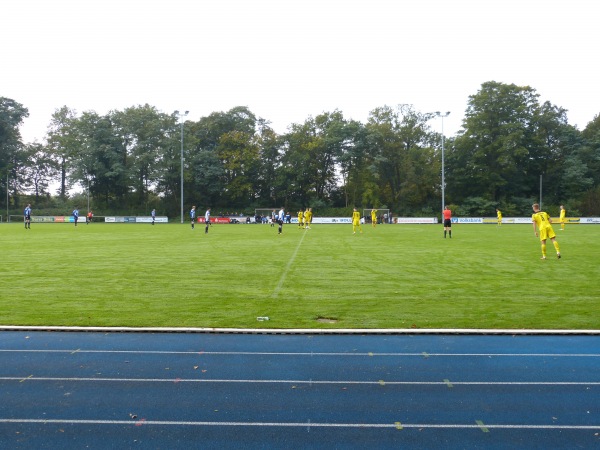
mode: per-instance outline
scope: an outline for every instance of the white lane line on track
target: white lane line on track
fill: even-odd
[[[42,349],[0,349],[0,353],[58,353],[81,354],[86,353],[109,354],[130,354],[191,355],[228,355],[241,356],[246,355],[269,356],[308,356],[312,357],[323,356],[347,356],[354,357],[358,356],[367,357],[381,356],[390,357],[405,357],[414,356],[424,358],[424,353],[387,353],[365,352],[360,353],[338,352],[265,352],[217,351],[174,351],[130,350],[86,350],[78,349],[75,351],[71,349],[60,350]],[[586,353],[572,354],[532,353],[527,354],[507,353],[427,353],[427,357],[549,357],[558,358],[587,357],[596,358],[600,357],[599,353],[584,354]]]
[[[245,379],[196,379],[174,378],[119,378],[97,377],[36,377],[32,376],[26,377],[0,377],[0,381],[17,381],[21,382],[28,381],[60,381],[83,382],[119,382],[152,383],[220,383],[261,384],[307,384],[311,385],[315,384],[328,385],[382,385],[381,380],[371,381],[349,380],[309,380]],[[459,381],[452,381],[452,386],[463,385],[468,386],[482,385],[521,386],[519,385],[534,386],[600,386],[600,381],[579,382],[569,381],[550,382],[538,381],[467,381],[463,382]],[[386,380],[384,385],[434,385],[447,386],[447,381],[390,381]]]
[[[226,422],[204,421],[171,421],[149,420],[115,420],[71,419],[0,419],[0,423],[17,424],[70,424],[75,425],[80,424],[91,425],[123,425],[146,426],[150,425],[169,426],[211,426],[248,427],[298,427],[349,428],[391,428],[398,429],[397,423],[326,423],[304,422]],[[600,429],[600,424],[596,425],[551,425],[509,424],[484,424],[487,429],[534,429],[567,430],[593,430]],[[457,429],[481,429],[480,424],[408,424],[402,423],[402,428]]]
[[[306,234],[306,230],[302,235],[301,238],[296,247],[293,254],[289,260],[279,281],[273,292],[272,297],[273,298],[277,297],[281,289],[289,271],[295,259],[299,249],[301,245]]]

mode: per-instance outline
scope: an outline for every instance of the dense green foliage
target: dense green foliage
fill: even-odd
[[[34,224],[26,231],[21,223],[0,224],[0,246],[2,253],[0,284],[0,323],[4,325],[40,325],[311,328],[467,328],[600,329],[597,301],[600,296],[600,225],[567,225],[566,231],[557,231],[563,258],[540,261],[540,245],[530,225],[454,225],[452,239],[444,239],[441,225],[381,225],[374,229],[365,225],[363,234],[353,235],[351,225],[313,225],[312,230],[300,230],[294,225],[286,225],[282,235],[268,225],[214,225],[206,235],[201,225],[192,230],[188,224],[80,224]],[[257,322],[258,315],[271,317],[268,322]]]
[[[0,97],[0,173],[8,175],[11,205],[18,212],[25,201],[32,201],[36,209],[58,207],[68,199],[69,188],[78,185],[88,189],[95,211],[146,214],[151,208],[171,217],[178,217],[180,201],[181,130],[183,126],[184,180],[185,205],[211,206],[222,211],[251,211],[256,207],[284,206],[291,211],[309,206],[316,210],[332,207],[388,208],[400,216],[440,214],[442,136],[431,128],[436,114],[418,112],[411,105],[384,106],[371,111],[366,124],[344,118],[342,111],[326,112],[289,126],[287,132],[277,135],[266,120],[255,116],[247,107],[238,107],[180,124],[178,114],[164,114],[148,104],[100,115],[91,110],[78,114],[65,106],[53,113],[45,144],[22,144],[18,129],[28,109],[12,100]],[[476,94],[470,96],[462,130],[445,140],[446,203],[462,215],[493,215],[497,206],[507,215],[527,214],[532,201],[539,198],[542,183],[545,208],[554,212],[563,203],[571,215],[600,215],[600,115],[581,132],[567,122],[567,111],[548,102],[540,104],[534,88],[491,82],[484,83]],[[49,185],[60,185],[58,199],[49,196]],[[0,186],[0,202],[6,202],[6,183]]]

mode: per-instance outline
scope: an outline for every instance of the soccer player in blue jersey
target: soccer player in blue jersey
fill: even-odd
[[[154,208],[151,213],[152,223],[153,226],[155,223],[156,215],[156,211]]]
[[[205,213],[205,234],[207,234],[208,233],[208,229],[211,224],[210,217],[210,208],[208,208]]]
[[[24,219],[25,229],[30,229],[31,215],[31,205],[29,204],[28,203],[24,210]]]
[[[195,206],[192,206],[192,208],[190,211],[191,228],[194,229],[195,222],[196,208]]]
[[[74,222],[75,226],[77,226],[79,214],[78,208],[77,207],[73,210],[72,214],[74,218]]]

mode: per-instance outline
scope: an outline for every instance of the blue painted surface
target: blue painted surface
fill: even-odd
[[[302,335],[0,332],[0,448],[290,448],[598,448],[600,444],[600,336],[409,335]]]

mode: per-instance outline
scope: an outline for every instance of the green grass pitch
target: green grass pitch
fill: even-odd
[[[548,241],[548,260],[540,261],[541,247],[530,225],[453,225],[453,239],[443,239],[442,225],[363,225],[364,233],[353,235],[351,225],[313,225],[312,230],[299,230],[296,225],[285,225],[283,235],[268,225],[213,225],[207,235],[200,223],[193,231],[189,224],[79,224],[34,224],[26,231],[21,223],[0,224],[0,325],[21,325],[152,327],[314,328],[448,328],[535,329],[600,329],[600,226],[569,224],[564,232],[554,225],[564,258],[557,260],[552,245]],[[268,316],[271,320],[258,323],[257,316]]]

